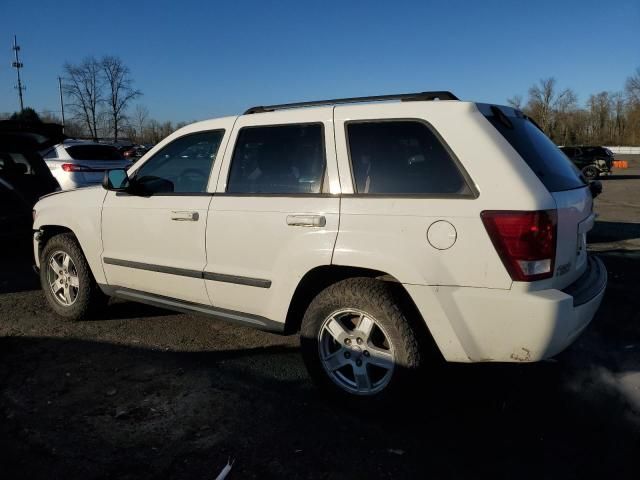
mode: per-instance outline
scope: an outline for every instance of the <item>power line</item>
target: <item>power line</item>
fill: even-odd
[[[19,54],[20,48],[17,43],[17,38],[14,34],[14,44],[12,48],[15,53],[15,60],[12,64],[12,67],[16,69],[17,75],[17,86],[15,87],[18,91],[20,105],[20,109],[21,113],[24,109],[23,102],[23,91],[27,88],[22,85],[20,73],[20,69],[24,66],[19,59]]]

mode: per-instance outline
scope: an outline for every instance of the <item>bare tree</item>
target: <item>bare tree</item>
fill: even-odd
[[[536,120],[546,134],[555,140],[565,144],[574,133],[569,130],[565,121],[572,111],[577,110],[577,95],[570,89],[566,89],[558,92],[555,78],[551,77],[546,79],[541,79],[538,84],[534,84],[528,91],[529,95],[526,105],[523,110],[530,116]]]
[[[145,127],[149,116],[149,112],[147,108],[143,105],[137,104],[134,110],[133,119],[135,123],[136,133],[136,137],[140,143],[143,136]]]
[[[633,75],[627,79],[626,83],[625,88],[629,101],[636,104],[636,105],[640,105],[640,67],[638,67]]]
[[[113,56],[106,56],[101,59],[100,65],[104,76],[106,91],[106,96],[105,103],[107,104],[110,121],[113,132],[114,141],[117,142],[121,122],[125,119],[126,110],[132,100],[142,95],[141,91],[133,88],[133,81],[131,78],[129,68],[124,64],[120,58]]]
[[[574,91],[570,89],[566,89],[558,96],[552,107],[553,117],[552,135],[556,141],[565,145],[571,142],[571,138],[576,135],[572,131],[572,118],[578,108],[578,103],[577,96]]]
[[[512,97],[507,99],[507,103],[514,108],[520,110],[522,109],[523,101],[523,97],[520,95],[515,95]]]
[[[625,90],[628,106],[627,104],[626,118],[628,127],[625,131],[625,138],[629,144],[640,145],[640,66],[632,76],[628,78],[625,86]]]
[[[86,125],[90,136],[97,140],[98,136],[98,123],[99,115],[98,108],[103,99],[102,96],[102,82],[100,65],[94,57],[87,57],[79,65],[75,65],[68,63],[64,64],[65,80],[63,90],[68,100],[68,105],[78,121]]]
[[[559,93],[557,93],[555,78],[550,77],[546,79],[541,79],[537,85],[533,85],[529,90],[529,98],[527,107],[535,118],[537,118],[543,130],[550,136],[553,126],[554,120],[554,113],[561,105],[575,103],[576,99],[575,95],[570,89],[566,89]]]
[[[611,115],[612,103],[608,92],[604,91],[590,96],[587,105],[589,109],[591,121],[591,129],[592,138],[598,143],[607,143],[610,139],[608,133],[608,127]]]
[[[555,86],[556,82],[555,78],[551,77],[547,79],[541,79],[538,84],[532,86],[529,90],[529,98],[527,107],[538,121],[544,131],[548,134],[550,133],[549,128],[551,112],[552,101],[555,96]]]
[[[612,126],[611,131],[611,137],[616,144],[621,144],[624,137],[626,128],[625,107],[625,102],[624,95],[620,92],[611,93],[611,99],[613,110]]]

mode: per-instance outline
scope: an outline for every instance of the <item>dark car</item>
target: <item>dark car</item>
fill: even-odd
[[[48,194],[60,189],[58,183],[54,178],[40,155],[37,149],[48,141],[46,137],[37,133],[21,131],[8,131],[0,128],[0,238],[28,235],[31,233],[32,217],[32,208],[41,196]]]
[[[129,160],[134,161],[142,157],[149,149],[149,148],[143,145],[137,145],[123,152],[123,156]]]
[[[582,172],[585,178],[589,180],[594,179],[603,174],[607,175],[611,173],[612,163],[614,159],[613,152],[605,147],[599,146],[576,146],[566,147],[561,147],[561,149]]]

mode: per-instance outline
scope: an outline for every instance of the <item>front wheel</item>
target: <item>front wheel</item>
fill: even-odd
[[[69,233],[55,235],[45,244],[40,261],[40,277],[42,289],[49,304],[56,314],[70,320],[79,320],[84,318],[93,310],[105,304],[107,298],[100,290],[94,279],[83,253],[74,236]]]
[[[301,329],[301,349],[306,366],[315,382],[331,394],[354,401],[375,400],[385,399],[397,393],[420,366],[421,358],[417,333],[403,313],[399,302],[387,284],[371,278],[353,278],[336,283],[323,291],[313,300],[304,316]]]

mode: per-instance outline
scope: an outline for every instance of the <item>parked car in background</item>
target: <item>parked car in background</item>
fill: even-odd
[[[65,140],[64,142],[56,145],[42,152],[45,162],[63,190],[73,189],[93,185],[100,184],[104,176],[105,170],[127,168],[131,165],[131,162],[123,157],[116,147],[110,145],[85,141],[71,140]]]
[[[591,321],[603,298],[608,276],[602,262],[586,252],[586,234],[594,226],[591,189],[564,154],[521,112],[510,107],[460,101],[447,91],[332,100],[250,108],[244,115],[199,122],[176,131],[129,170],[110,170],[101,189],[84,189],[47,196],[35,206],[34,253],[48,305],[60,316],[78,321],[113,296],[213,317],[278,333],[300,332],[303,358],[314,381],[343,400],[367,401],[390,394],[419,390],[413,374],[422,366],[434,365],[442,358],[452,362],[535,362],[555,355],[572,343]]]
[[[124,151],[123,155],[127,160],[135,161],[142,157],[142,156],[151,148],[143,145],[138,145]]]
[[[41,196],[48,194],[60,189],[58,183],[54,178],[34,146],[38,141],[31,136],[23,133],[0,133],[0,238],[19,236],[30,236],[32,229],[32,208]]]
[[[123,154],[128,151],[135,147],[136,146],[132,144],[128,144],[126,145],[109,143],[101,142],[104,144],[108,144],[114,146],[119,152],[122,156],[126,156]]]
[[[601,146],[564,146],[560,148],[582,172],[586,179],[590,180],[596,178],[601,175],[610,175],[614,158],[613,151]]]

